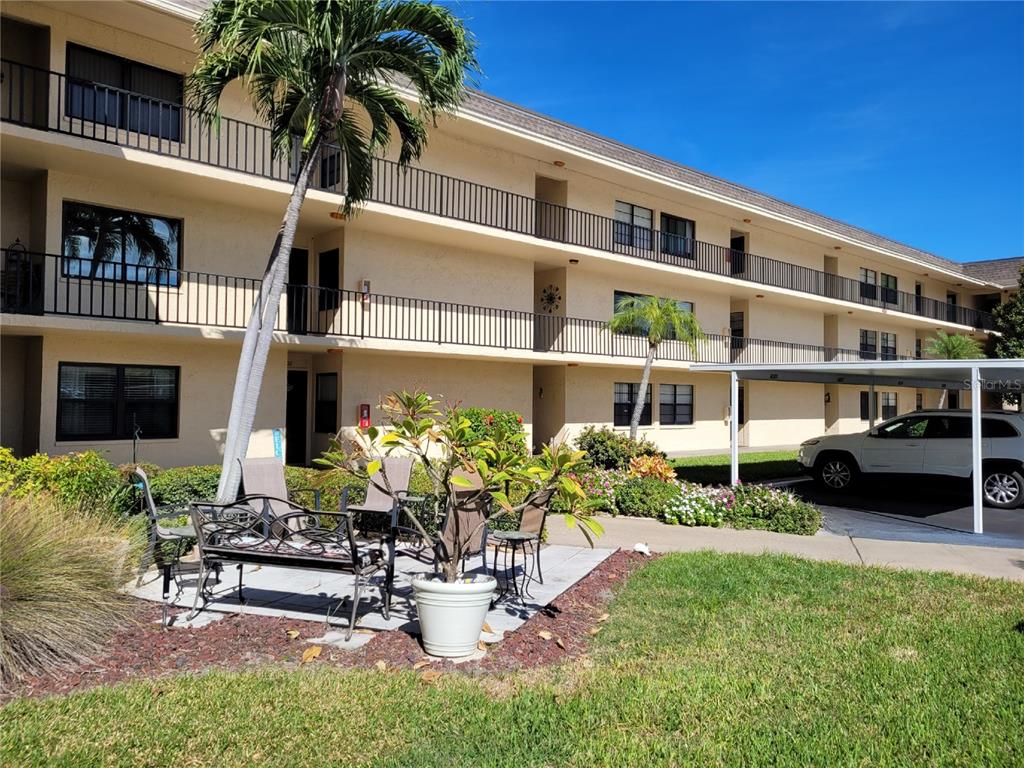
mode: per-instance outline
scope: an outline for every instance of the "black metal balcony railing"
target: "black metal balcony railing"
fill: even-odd
[[[616,220],[415,167],[403,168],[393,161],[377,159],[370,201],[482,226],[764,285],[985,329],[995,327],[990,313],[887,288],[883,289],[846,277],[656,230],[636,227]],[[183,106],[4,60],[0,64],[0,121],[41,128],[286,182],[293,180],[300,156],[296,148],[288,157],[274,157],[267,127],[223,117],[219,131],[210,128],[199,112]],[[334,192],[344,190],[345,166],[338,147],[326,147],[315,169],[311,187]]]
[[[287,285],[275,329],[293,334],[497,348],[542,353],[574,354],[643,359],[648,351],[645,337],[611,333],[603,321],[414,298],[381,295],[303,285]],[[151,267],[138,267],[133,274],[147,277],[146,283],[106,279],[91,260],[0,248],[0,312],[89,318],[236,329],[245,329],[251,307],[260,300],[260,279]],[[664,341],[658,351],[658,359],[685,362],[738,362],[761,363],[851,361],[862,359],[861,351],[709,333],[694,349],[681,341]]]

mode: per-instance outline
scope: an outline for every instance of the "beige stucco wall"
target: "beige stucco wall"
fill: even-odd
[[[728,444],[728,423],[727,418],[728,396],[727,378],[720,375],[671,372],[655,369],[651,377],[653,399],[651,426],[641,426],[639,434],[657,443],[667,453],[715,448],[727,449]],[[566,437],[573,440],[586,425],[612,426],[613,418],[614,386],[615,382],[640,382],[640,370],[587,367],[571,367],[566,369]],[[694,385],[695,424],[686,426],[660,426],[658,414],[658,386],[662,383]],[[616,428],[628,434],[628,427]]]
[[[160,339],[137,340],[131,343],[112,335],[95,333],[85,334],[56,333],[46,335],[43,342],[40,420],[40,451],[52,454],[89,449],[99,450],[116,464],[131,461],[131,441],[56,442],[56,424],[57,364],[61,362],[125,363],[180,366],[179,435],[177,439],[141,440],[137,458],[163,466],[214,463],[220,461],[238,356],[239,348],[233,344]],[[280,429],[284,438],[286,350],[274,347],[268,361],[253,435],[249,449],[249,456],[274,456],[272,429]]]
[[[534,265],[528,260],[511,258],[347,227],[345,234],[345,288],[358,291],[361,280],[370,279],[373,294],[426,299],[532,312],[534,308]]]
[[[485,407],[514,410],[523,416],[528,444],[532,444],[532,411],[533,367],[528,364],[445,359],[363,352],[345,351],[342,355],[342,392],[339,407],[342,428],[348,433],[358,422],[358,406],[362,403],[370,403],[372,424],[379,425],[383,423],[378,405],[382,398],[394,391],[422,389],[448,404],[460,404],[467,407]]]
[[[869,390],[867,385],[859,386],[852,386],[837,385],[833,391],[838,390],[837,423],[829,430],[829,434],[840,434],[860,432],[869,429],[869,422],[860,420],[860,392]],[[897,396],[897,413],[902,414],[915,410],[917,389],[911,388],[877,387],[876,391],[879,399],[876,423],[882,421],[880,396],[884,392],[895,392]],[[925,407],[929,407],[926,398]]]
[[[13,450],[17,456],[24,455],[23,430],[25,407],[25,394],[26,340],[21,337],[2,336],[0,340],[0,444]]]
[[[563,366],[534,366],[533,371],[533,409],[532,413],[534,446],[538,447],[544,443],[563,441],[566,437],[564,430],[567,398],[566,385],[567,368]]]

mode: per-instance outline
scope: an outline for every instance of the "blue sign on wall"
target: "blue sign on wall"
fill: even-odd
[[[283,446],[282,433],[281,429],[276,428],[272,430],[273,438],[274,456],[279,459],[283,459]]]

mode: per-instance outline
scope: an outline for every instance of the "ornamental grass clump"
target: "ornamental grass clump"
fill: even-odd
[[[46,493],[17,498],[8,495],[0,498],[0,675],[6,684],[29,675],[53,673],[90,659],[131,612],[129,598],[120,590],[136,563],[142,541],[141,527],[102,507],[86,508],[79,504],[69,505]]]

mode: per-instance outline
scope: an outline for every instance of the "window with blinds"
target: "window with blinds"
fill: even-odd
[[[667,214],[661,213],[661,248],[664,253],[687,258],[694,258],[695,221]]]
[[[65,110],[67,116],[172,141],[181,141],[183,79],[181,75],[83,46],[69,43],[67,47]]]
[[[872,330],[860,329],[859,334],[859,350],[861,359],[870,360],[877,359],[878,355],[878,332]]]
[[[57,440],[105,440],[130,439],[136,435],[142,439],[176,438],[178,434],[179,387],[180,369],[176,367],[96,364],[92,363],[62,363],[58,366],[58,395]]]
[[[614,386],[614,407],[613,422],[615,426],[629,426],[631,421],[637,398],[639,394],[639,383],[625,383],[617,382]],[[640,425],[652,425],[651,385],[648,383],[644,405],[641,411]]]
[[[881,332],[880,336],[881,342],[881,358],[884,360],[896,360],[898,356],[897,353],[897,339],[895,333]]]
[[[694,421],[694,414],[693,385],[683,385],[661,384],[659,388],[659,406],[660,424],[665,425],[692,425]]]
[[[651,238],[653,223],[653,210],[623,201],[615,201],[614,218],[614,242],[619,245],[632,246],[648,250],[652,247]]]

